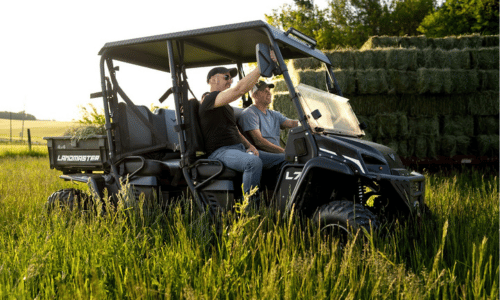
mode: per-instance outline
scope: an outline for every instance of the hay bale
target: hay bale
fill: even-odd
[[[278,80],[273,82],[273,83],[275,86],[272,90],[273,93],[282,92],[288,92],[288,89],[285,81],[282,79],[283,80]]]
[[[468,113],[473,115],[484,116],[499,115],[499,94],[498,90],[496,91],[486,91],[475,93],[470,94],[467,96],[468,102]]]
[[[357,91],[361,94],[377,94],[384,93],[388,91],[388,86],[386,76],[386,69],[372,69],[370,70],[356,70]]]
[[[391,69],[387,71],[387,77],[389,93],[408,94],[413,94],[417,92],[417,85],[415,84],[417,81],[417,72],[413,71],[403,71]]]
[[[348,69],[354,69],[355,67],[355,62],[353,54],[353,51],[347,50],[338,50],[334,51],[328,52],[326,54],[332,64],[333,68]]]
[[[358,69],[372,69],[374,68],[373,63],[373,52],[369,50],[365,51],[354,51],[353,54],[354,59],[355,63],[355,68]]]
[[[446,55],[447,57],[446,61],[445,68],[456,69],[470,69],[471,67],[471,58],[470,51],[467,49],[460,50],[458,49],[452,49],[454,50],[447,51]]]
[[[492,69],[499,70],[499,47],[490,47],[492,48],[487,48],[471,49],[470,51],[472,59],[471,63],[473,68],[476,68],[484,70],[488,70]]]
[[[430,136],[435,137],[439,136],[439,120],[437,115],[429,117],[409,117],[408,120],[409,134],[411,137],[426,136]]]
[[[446,50],[450,50],[458,47],[458,43],[456,38],[454,37],[446,37],[442,38],[435,38],[431,39],[432,48]]]
[[[452,157],[456,155],[457,148],[456,143],[456,137],[452,135],[445,135],[440,138],[439,143],[439,155],[441,155],[447,157]]]
[[[497,135],[481,135],[477,136],[475,145],[476,147],[475,151],[479,156],[498,157],[499,155],[499,136]]]
[[[477,71],[478,77],[478,84],[479,90],[486,91],[490,90],[493,91],[498,91],[499,89],[499,81],[500,79],[499,74],[499,70],[479,70]]]
[[[465,155],[470,154],[471,140],[471,138],[467,136],[457,136],[456,139],[456,154],[459,155]]]
[[[446,116],[442,116],[442,129],[441,133],[444,135],[463,136],[474,136],[474,116],[466,116],[448,115]]]
[[[371,36],[360,49],[362,50],[380,48],[394,47],[398,47],[398,42],[399,44],[400,37],[378,36]]]
[[[272,95],[272,109],[280,112],[285,116],[291,119],[298,119],[298,116],[295,108],[293,103],[292,102],[288,93],[277,93]]]
[[[471,93],[476,92],[480,84],[478,74],[476,70],[454,70],[450,72],[450,76],[452,84],[451,92],[456,94]]]
[[[395,139],[399,132],[398,127],[398,118],[397,114],[392,113],[383,113],[375,115],[374,119],[376,126],[376,138],[381,139]]]
[[[409,152],[408,140],[404,139],[398,141],[398,148],[397,153],[402,157],[408,157],[412,155]]]
[[[417,157],[418,158],[423,158],[427,157],[427,151],[428,149],[426,137],[422,136],[418,136],[409,140],[409,147],[408,152],[409,154]]]
[[[452,91],[453,85],[452,85],[450,69],[433,69],[421,68],[417,70],[417,89],[420,94],[427,93],[437,94],[441,93],[445,93],[450,94]]]
[[[339,69],[334,71],[334,75],[336,79],[343,94],[343,95],[347,95],[354,94],[356,91],[356,78],[355,74],[356,74],[354,70],[339,70]]]
[[[433,136],[426,136],[427,150],[426,158],[427,157],[429,158],[433,158],[437,157],[438,153],[438,147],[439,145],[437,141],[437,138]]]
[[[408,109],[408,114],[411,116],[431,116],[436,114],[441,115],[464,115],[468,113],[469,98],[465,95],[459,95],[434,94],[430,95],[406,95],[401,97],[401,105],[405,105]]]
[[[457,39],[457,48],[461,49],[468,48],[480,48],[482,45],[482,39],[480,35],[478,34],[472,34],[474,35],[460,36]]]
[[[379,49],[381,48],[377,49],[371,50],[372,54],[372,59],[373,69],[385,69],[386,67],[386,57],[387,59],[386,49]]]
[[[291,78],[294,85],[295,86],[296,86],[300,83],[308,85],[322,90],[326,91],[326,81],[324,71],[309,70],[306,70],[302,71],[298,71],[291,74]]]
[[[387,69],[406,70],[417,70],[417,56],[418,50],[414,49],[390,49],[385,53],[387,54],[386,61]]]
[[[446,52],[439,48],[437,49],[431,49],[430,48],[422,50],[424,62],[423,60],[423,67],[428,68],[439,69],[443,68],[443,66],[446,60]]]
[[[290,60],[289,65],[291,67],[296,70],[302,70],[317,69],[322,67],[322,65],[320,61],[314,58],[304,58],[300,59],[296,59]]]
[[[481,117],[478,117],[477,120],[476,124],[477,132],[478,135],[488,135],[499,134],[499,117],[497,116],[485,116]]]
[[[499,35],[492,35],[488,36],[482,36],[482,47],[498,47],[499,45]]]

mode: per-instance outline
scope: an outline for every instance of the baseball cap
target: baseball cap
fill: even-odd
[[[233,78],[237,75],[238,72],[236,68],[226,69],[228,68],[222,67],[215,67],[208,72],[207,79],[207,83],[208,83],[211,77],[217,74],[222,74],[229,73],[232,79]]]
[[[261,80],[255,84],[251,91],[252,93],[252,94],[259,90],[263,90],[267,87],[272,88],[274,88],[275,85],[271,83],[272,84],[267,84],[267,83]]]

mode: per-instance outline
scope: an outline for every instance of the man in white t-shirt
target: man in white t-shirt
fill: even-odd
[[[274,88],[274,84],[268,84],[264,81],[260,81],[251,89],[251,95],[254,101],[254,104],[245,109],[239,119],[238,123],[244,133],[249,137],[251,142],[255,145],[257,149],[273,153],[284,153],[284,149],[280,145],[280,129],[291,128],[298,126],[298,121],[289,119],[284,116],[279,112],[268,109],[271,102],[271,94],[270,89]]]

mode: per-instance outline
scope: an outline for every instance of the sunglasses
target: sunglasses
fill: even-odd
[[[231,76],[226,74],[226,76],[225,74],[223,78],[225,78],[223,79],[227,81],[232,78],[231,77]]]

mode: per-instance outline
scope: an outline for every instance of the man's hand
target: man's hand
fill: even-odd
[[[256,146],[250,145],[250,147],[248,147],[246,152],[249,153],[251,152],[252,153],[257,156],[259,156],[259,152],[258,151],[255,147]]]

